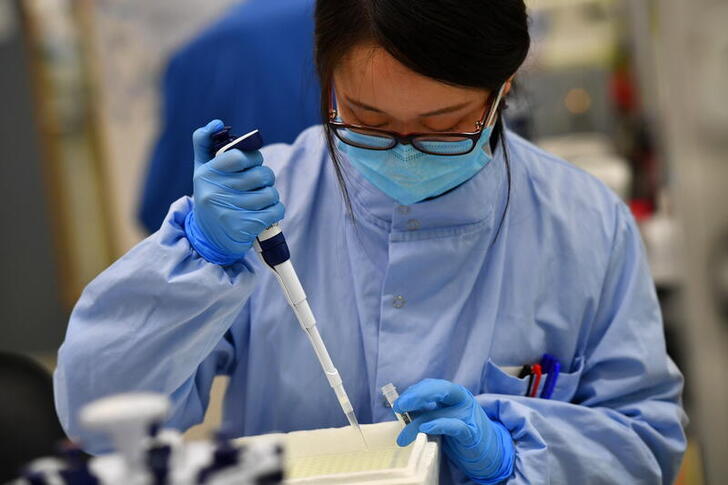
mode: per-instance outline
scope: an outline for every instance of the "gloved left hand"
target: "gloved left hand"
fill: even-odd
[[[408,412],[413,419],[402,431],[396,442],[401,446],[406,446],[414,440],[418,432],[443,436],[443,447],[447,456],[453,462],[474,481],[481,484],[491,484],[498,483],[506,479],[512,474],[515,457],[515,452],[511,435],[500,422],[490,420],[471,392],[461,386],[445,380],[433,379],[426,379],[407,389],[395,402],[393,408],[398,413]]]
[[[252,245],[255,239],[263,230],[282,219],[284,215],[284,207],[274,186],[275,176],[271,169],[262,165],[264,156],[258,151],[242,152],[234,148],[211,159],[212,134],[223,127],[221,120],[213,120],[204,127],[196,130],[193,135],[194,157],[193,195],[194,207],[185,220],[185,232],[188,240],[197,253],[211,263],[227,266],[241,260]]]

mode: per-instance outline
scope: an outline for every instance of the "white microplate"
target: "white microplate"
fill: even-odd
[[[359,434],[350,427],[303,432],[290,433],[287,437],[287,476],[292,479],[326,475],[339,474],[400,468],[406,466],[412,450],[412,446],[402,448],[395,445],[396,434],[392,434],[393,426],[383,422],[383,426],[362,425],[362,431],[365,435],[369,449],[364,448]],[[401,429],[398,423],[394,423],[397,434]]]
[[[395,484],[400,485],[436,483],[438,464],[438,454],[437,445],[421,434],[413,444],[404,448],[397,446],[396,439],[402,428],[398,421],[387,422],[361,426],[369,448],[364,447],[361,437],[352,427],[324,429],[294,432],[283,435],[266,435],[258,437],[241,438],[241,442],[265,439],[269,437],[284,439],[286,451],[286,484],[337,484],[341,483],[372,484]]]
[[[409,449],[404,450],[395,447],[375,450],[336,454],[307,456],[292,460],[287,463],[287,477],[291,479],[314,477],[322,475],[345,474],[357,472],[389,470],[403,467],[407,465],[410,453]]]

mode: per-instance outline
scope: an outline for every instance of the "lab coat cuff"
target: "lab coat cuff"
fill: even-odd
[[[185,234],[191,246],[202,258],[211,263],[223,266],[230,266],[240,261],[245,257],[237,255],[233,256],[225,254],[209,243],[195,221],[194,210],[190,210],[185,218],[184,225]]]
[[[491,420],[492,428],[495,435],[495,441],[498,448],[497,452],[500,456],[500,465],[496,471],[487,478],[476,477],[470,476],[469,478],[474,482],[483,485],[492,485],[501,483],[508,479],[514,473],[515,453],[515,447],[510,433],[506,427],[498,421]]]

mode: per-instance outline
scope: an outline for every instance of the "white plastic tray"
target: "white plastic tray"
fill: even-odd
[[[397,447],[396,438],[402,426],[396,421],[361,426],[368,444],[368,450],[364,447],[360,435],[350,427],[313,430],[242,438],[240,442],[271,439],[283,439],[286,451],[286,484],[321,484],[402,485],[433,485],[438,483],[439,467],[439,453],[437,441],[428,440],[423,433],[409,446],[404,448]]]

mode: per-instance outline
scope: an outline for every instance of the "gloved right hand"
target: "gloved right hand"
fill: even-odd
[[[234,149],[217,156],[210,160],[212,144],[211,135],[223,127],[221,120],[213,120],[204,127],[198,129],[193,133],[194,156],[193,194],[194,208],[186,217],[185,230],[188,240],[197,252],[207,261],[224,266],[240,261],[262,231],[284,218],[284,207],[274,186],[275,177],[271,169],[262,165],[263,157],[259,151],[245,152]]]
[[[457,384],[441,379],[425,379],[408,388],[395,402],[393,408],[396,413],[408,412],[413,417],[412,421],[403,429],[398,437],[397,442],[400,446],[405,446],[413,442],[418,432],[434,435],[443,435],[443,451],[473,482],[480,484],[496,484],[506,480],[513,472],[515,457],[515,450],[510,432],[499,422],[490,419],[469,390]]]

